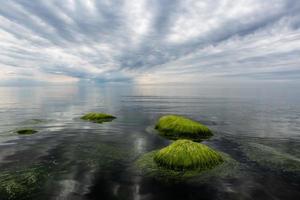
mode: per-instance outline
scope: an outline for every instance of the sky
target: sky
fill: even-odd
[[[144,84],[159,83],[193,83],[225,80],[271,81],[286,80],[291,81],[300,80],[300,0],[294,0],[183,0],[24,0],[1,1],[0,12],[0,83],[71,83],[83,81],[104,83],[105,82],[131,82]]]

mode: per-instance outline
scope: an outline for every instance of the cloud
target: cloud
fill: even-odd
[[[272,0],[268,1],[250,0],[218,0],[214,1],[180,0],[130,0],[126,1],[116,0],[37,0],[33,1],[21,0],[2,1],[0,12],[0,80],[10,82],[14,80],[45,82],[74,82],[82,80],[89,80],[97,82],[126,81],[134,81],[140,83],[180,82],[196,82],[209,80],[228,79],[275,80],[292,80],[299,79],[300,51],[300,2],[296,0]]]

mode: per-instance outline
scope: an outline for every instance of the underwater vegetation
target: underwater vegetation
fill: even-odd
[[[154,156],[154,160],[158,165],[169,169],[176,170],[183,170],[194,169],[203,170],[212,168],[222,163],[223,159],[221,155],[216,151],[212,149],[205,145],[188,140],[182,139],[183,140],[178,140],[174,142],[168,146],[158,151]]]
[[[114,144],[108,144],[100,140],[95,144],[94,140],[89,142],[79,142],[59,144],[56,148],[51,150],[45,158],[41,158],[43,162],[38,162],[31,165],[18,165],[8,170],[0,170],[0,200],[17,200],[54,199],[53,196],[57,195],[57,190],[59,193],[62,187],[62,181],[73,179],[78,182],[78,187],[87,184],[79,182],[84,179],[76,177],[70,177],[70,172],[74,172],[84,176],[89,175],[104,175],[114,168],[123,169],[121,163],[128,162],[128,158],[131,152],[127,149],[122,148],[118,145]],[[59,199],[73,199],[60,197]],[[84,175],[81,170],[86,170]],[[59,155],[55,154],[59,151]],[[75,165],[76,169],[72,169]],[[61,152],[65,152],[62,155]],[[49,161],[49,156],[51,157]]]
[[[251,143],[246,144],[242,145],[242,149],[243,151],[250,160],[254,161],[260,165],[267,168],[272,169],[283,171],[285,172],[298,173],[300,172],[300,158],[297,157],[284,152],[279,151],[272,147],[265,145],[251,142]]]
[[[88,113],[81,117],[81,119],[97,123],[109,122],[116,118],[117,117],[104,113],[97,113],[91,112],[93,113]]]
[[[34,195],[38,193],[41,189],[45,180],[46,180],[47,176],[47,171],[45,168],[39,167],[33,167],[31,168],[30,168],[18,171],[4,172],[2,171],[0,174],[0,199],[17,200],[25,200],[34,199]]]
[[[17,130],[16,132],[21,135],[29,135],[39,132],[33,129],[19,129],[21,130]]]
[[[161,117],[155,127],[159,132],[160,134],[161,135],[170,139],[189,139],[197,141],[197,140],[201,140],[206,139],[212,136],[213,135],[209,128],[202,124],[182,116],[174,115],[168,115]]]
[[[95,145],[90,145],[92,144],[87,143],[72,145],[71,146],[72,152],[66,154],[66,156],[76,156],[77,162],[83,164],[92,169],[100,168],[104,169],[108,169],[114,166],[115,163],[122,161],[128,161],[128,156],[129,156],[131,152],[127,149],[121,149],[120,151],[120,147],[113,144],[106,144],[102,142],[99,141],[99,143]]]

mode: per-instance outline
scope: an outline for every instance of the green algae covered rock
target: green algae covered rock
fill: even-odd
[[[195,141],[200,140],[206,139],[212,136],[213,135],[209,128],[203,125],[198,122],[192,120],[185,117],[174,115],[168,115],[161,117],[155,127],[160,133],[161,135],[171,139],[191,139]]]
[[[240,167],[238,163],[228,155],[214,150],[205,145],[184,139],[182,139],[174,142],[168,146],[160,150],[156,150],[145,154],[137,160],[135,166],[139,174],[146,177],[157,179],[164,182],[183,181],[194,181],[198,183],[204,183],[220,178],[234,178],[240,171]]]
[[[97,123],[109,122],[116,118],[117,117],[108,114],[102,113],[97,113],[91,112],[93,113],[88,113],[81,117],[81,119],[91,121]]]
[[[222,157],[219,153],[205,145],[190,141],[191,140],[178,140],[170,145],[158,151],[154,156],[154,160],[159,166],[174,170],[183,170],[196,169],[203,170],[212,168],[222,163],[223,161]]]
[[[33,129],[19,129],[21,130],[17,130],[17,133],[21,135],[29,135],[39,132]]]

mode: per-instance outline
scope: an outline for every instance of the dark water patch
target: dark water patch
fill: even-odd
[[[186,199],[190,200],[191,199],[215,199],[217,196],[217,189],[208,185],[196,185],[185,183],[168,183],[168,184],[156,181],[156,180],[151,179],[145,180],[141,182],[140,190],[140,195],[144,197],[149,197],[144,199],[155,199],[159,197],[159,198],[166,199],[176,199],[174,200]],[[199,192],[197,191],[201,191],[201,195]]]
[[[20,124],[29,125],[36,125],[49,122],[49,120],[43,119],[27,119],[29,120],[25,120],[20,123]]]
[[[16,131],[19,135],[29,135],[37,133],[39,131],[32,129],[20,129]]]

